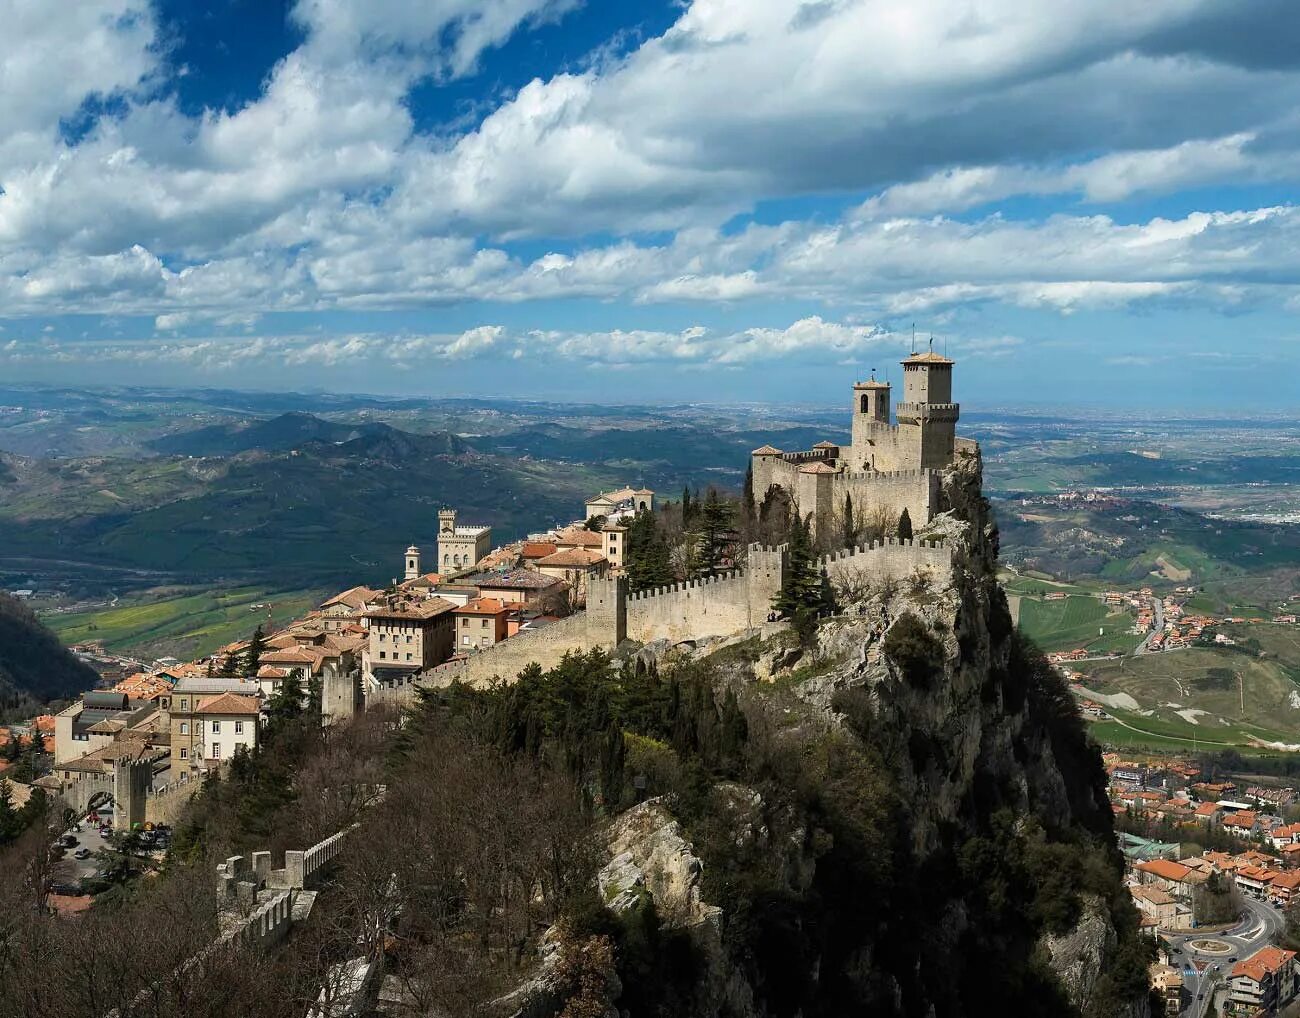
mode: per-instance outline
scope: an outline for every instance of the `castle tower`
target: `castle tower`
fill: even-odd
[[[439,534],[452,534],[455,530],[457,513],[456,510],[448,507],[444,507],[439,510],[438,516],[439,522]]]
[[[406,549],[405,556],[405,579],[410,580],[418,578],[421,574],[420,561],[420,551],[417,546],[411,545]]]
[[[875,462],[874,448],[875,440],[882,432],[890,430],[890,383],[875,380],[874,373],[869,380],[855,383],[853,387],[853,405],[851,417],[852,452],[849,458],[849,470],[892,469],[891,465]]]
[[[898,423],[905,441],[915,458],[913,468],[943,468],[951,462],[955,454],[955,432],[959,414],[959,404],[952,402],[952,372],[954,361],[931,351],[913,355],[901,362],[904,370],[904,398],[897,406]]]
[[[587,580],[586,603],[586,623],[588,640],[595,646],[616,647],[627,638],[627,600],[629,588],[626,576],[622,574],[608,574],[604,576],[589,576]]]

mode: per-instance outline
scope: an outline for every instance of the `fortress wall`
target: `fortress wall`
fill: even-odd
[[[842,586],[877,586],[887,581],[906,581],[919,571],[929,575],[934,587],[944,587],[950,584],[952,577],[952,549],[942,543],[913,540],[899,542],[895,538],[883,542],[831,554],[819,560],[819,566],[824,567],[833,583]]]
[[[684,582],[631,595],[627,602],[627,632],[630,638],[645,644],[663,638],[675,642],[712,636],[725,636],[746,628],[766,618],[767,606],[762,606],[760,615],[754,617],[750,599],[750,585],[745,573],[734,571],[714,577]]]
[[[882,507],[896,518],[906,507],[914,526],[919,528],[931,519],[938,498],[940,477],[936,472],[925,470],[906,470],[886,473],[872,472],[842,474],[833,477],[833,497],[838,507],[842,507],[845,495],[851,494],[856,511],[870,512]]]
[[[160,789],[149,792],[145,802],[145,818],[146,822],[174,824],[179,817],[183,807],[197,792],[203,785],[202,779],[175,781]]]
[[[416,686],[444,687],[457,680],[472,685],[485,685],[496,679],[511,683],[528,664],[535,662],[545,669],[553,668],[568,651],[583,651],[598,646],[612,646],[612,640],[602,640],[589,633],[587,612],[580,612],[536,630],[526,630],[490,648],[476,652],[463,661],[450,662],[422,672],[417,679]],[[408,697],[414,697],[414,687],[409,687]]]

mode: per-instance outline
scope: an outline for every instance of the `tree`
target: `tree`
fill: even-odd
[[[757,521],[757,509],[755,493],[753,489],[754,485],[752,462],[747,468],[742,494],[741,513],[741,530],[746,541],[752,541],[756,535]]]
[[[689,526],[694,513],[689,485],[683,487],[681,508],[682,524],[684,528]]]
[[[671,553],[656,516],[650,510],[642,510],[635,515],[628,527],[626,538],[624,564],[631,590],[636,592],[673,583],[676,578],[672,570]]]
[[[241,676],[241,663],[237,655],[233,652],[229,652],[225,656],[219,669],[219,677],[225,677],[232,678]]]
[[[732,538],[731,532],[734,522],[734,510],[732,505],[722,500],[715,489],[710,488],[705,500],[696,513],[697,523],[693,537],[696,545],[696,563],[698,571],[705,576],[715,576],[725,559]]]
[[[599,532],[603,529],[607,522],[607,516],[598,514],[588,518],[585,524],[586,531]]]
[[[913,527],[908,510],[905,506],[898,520],[897,535],[899,541],[904,541],[911,540],[913,536]]]
[[[843,509],[841,545],[847,548],[854,548],[858,546],[859,529],[858,522],[856,518],[851,494],[846,492]]]
[[[279,687],[269,699],[266,708],[268,737],[284,726],[301,718],[304,713],[304,692],[301,680],[295,671],[282,681]]]
[[[773,602],[774,608],[784,617],[789,618],[802,644],[809,646],[815,637],[817,616],[823,606],[822,583],[807,520],[797,517],[792,525],[788,545],[787,567],[783,577],[781,586]]]
[[[244,673],[246,675],[256,675],[260,665],[261,657],[265,649],[265,639],[262,626],[258,624],[251,639],[246,655]]]

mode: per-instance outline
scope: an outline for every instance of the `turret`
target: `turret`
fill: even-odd
[[[444,507],[438,512],[439,526],[439,532],[443,534],[449,534],[454,533],[455,529],[457,515],[456,510],[448,507]]]
[[[950,465],[955,453],[955,432],[960,406],[952,401],[952,378],[953,360],[930,351],[914,354],[901,362],[904,370],[904,399],[896,406],[900,430],[908,435],[916,467],[936,469]]]
[[[852,450],[845,458],[853,472],[880,468],[876,461],[879,444],[883,432],[890,431],[890,383],[875,379],[874,372],[868,381],[856,382],[853,387],[853,404],[851,418]]]
[[[406,549],[405,556],[405,580],[411,580],[417,578],[421,575],[420,556],[420,551],[417,546],[411,545]]]

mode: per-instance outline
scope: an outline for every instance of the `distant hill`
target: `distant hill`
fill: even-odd
[[[212,425],[195,430],[165,435],[146,444],[154,451],[169,455],[210,456],[227,456],[253,450],[286,451],[310,442],[344,443],[389,427],[382,424],[347,424],[328,421],[311,414],[294,411],[270,419],[244,424]]]
[[[0,707],[8,709],[19,706],[25,701],[33,701],[37,704],[53,699],[74,695],[95,686],[99,675],[61,645],[58,640],[23,603],[7,594],[0,592]]]

